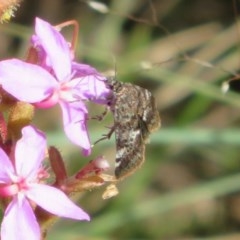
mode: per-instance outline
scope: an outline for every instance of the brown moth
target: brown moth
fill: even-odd
[[[148,143],[148,138],[151,133],[159,129],[160,125],[160,117],[156,105],[155,100],[150,91],[136,85],[128,83],[124,83],[117,81],[112,78],[109,78],[107,83],[112,90],[112,97],[110,105],[114,118],[114,127],[116,142],[116,154],[115,175],[117,179],[121,179],[133,173],[136,169],[140,167],[144,161],[145,157],[145,144]]]

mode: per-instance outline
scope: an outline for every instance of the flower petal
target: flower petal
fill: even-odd
[[[39,18],[35,18],[35,31],[39,41],[39,43],[43,49],[44,49],[52,67],[59,81],[64,81],[71,73],[71,54],[70,50],[69,45],[61,34],[52,26],[47,22]]]
[[[35,184],[35,185],[31,187],[27,193],[27,197],[32,200],[38,205],[47,211],[53,214],[58,216],[63,217],[79,220],[85,220],[89,221],[90,219],[89,215],[71,201],[63,192],[56,188],[47,185],[39,184]]]
[[[87,129],[86,121],[87,119],[87,110],[85,106],[81,101],[77,101],[77,102],[68,103],[64,102],[60,102],[60,105],[62,109],[63,118],[64,130],[68,138],[75,144],[83,148],[83,154],[88,156],[91,152],[91,147]]]
[[[17,199],[17,197],[16,196],[8,206],[5,212],[3,220],[1,227],[1,240],[17,240],[15,239],[22,240],[30,239],[33,240],[39,240],[41,237],[40,229],[32,209],[29,203],[25,198],[21,199]]]
[[[12,59],[10,60],[0,61],[0,83],[5,91],[6,91],[18,99],[27,102],[31,103],[38,102],[45,99],[50,96],[54,89],[57,84],[56,80],[46,71],[42,68],[36,65],[24,62],[20,60],[16,59]]]
[[[28,178],[35,177],[39,169],[41,163],[44,158],[45,152],[47,147],[46,143],[46,139],[44,134],[35,128],[31,126],[27,126],[22,129],[22,138],[17,142],[15,152],[15,166],[17,174]]]
[[[81,64],[76,62],[72,62],[72,68],[73,72],[76,72],[76,76],[79,77],[83,77],[89,75],[99,75],[99,72],[94,68],[89,65],[85,64]]]
[[[106,77],[102,76],[97,70],[88,65],[84,64],[73,63],[73,72],[75,73],[73,77],[75,79],[70,82],[74,81],[75,83],[75,87],[74,91],[76,92],[75,95],[78,96],[80,92],[81,93],[80,97],[83,99],[87,99],[97,103],[103,104],[107,104],[109,100],[110,90],[107,86],[106,83]]]
[[[0,170],[0,183],[8,183],[12,180],[9,177],[9,173],[14,173],[14,169],[12,164],[5,152],[0,148],[0,167],[1,165]]]

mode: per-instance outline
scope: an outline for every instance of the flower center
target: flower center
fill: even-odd
[[[9,184],[4,184],[1,186],[0,187],[0,195],[4,197],[7,197],[15,195],[19,193],[19,192],[23,192],[27,190],[28,190],[28,186],[27,181],[23,178],[19,178],[15,183]]]
[[[72,88],[73,87],[69,86],[69,82],[65,82],[61,84],[59,92],[59,98],[65,101],[70,102],[75,100],[75,99],[72,94]]]

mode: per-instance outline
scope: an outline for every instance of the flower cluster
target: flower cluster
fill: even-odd
[[[88,111],[83,101],[90,100],[99,103],[106,103],[109,91],[104,82],[106,78],[102,76],[93,68],[87,65],[74,62],[72,58],[72,52],[69,45],[58,31],[49,24],[37,17],[35,25],[35,34],[32,38],[33,47],[37,50],[38,58],[38,64],[28,63],[17,59],[13,59],[2,61],[0,65],[0,83],[5,91],[21,101],[33,104],[38,107],[47,108],[54,106],[55,104],[59,104],[62,110],[64,130],[69,139],[75,144],[81,146],[87,156],[91,153],[91,147],[87,130],[86,122],[88,118]]]
[[[16,144],[13,159],[10,159],[2,149],[0,149],[0,165],[1,163],[0,178],[1,185],[0,190],[0,195],[4,197],[12,197],[12,199],[5,211],[4,217],[1,228],[1,239],[40,239],[40,229],[33,211],[31,204],[33,202],[49,212],[56,215],[79,220],[89,220],[89,216],[72,202],[68,198],[63,192],[56,188],[41,183],[43,174],[42,162],[44,158],[46,149],[46,139],[43,133],[30,126],[22,128],[22,137]]]
[[[27,60],[11,59],[0,61],[0,82],[1,88],[0,93],[2,98],[0,118],[0,135],[1,139],[0,148],[0,200],[5,211],[1,226],[1,240],[26,239],[39,240],[41,236],[41,229],[38,222],[37,210],[39,206],[46,211],[57,216],[80,220],[89,220],[89,216],[69,199],[67,194],[71,192],[67,186],[67,177],[60,154],[54,147],[47,151],[47,144],[45,134],[31,125],[34,108],[50,108],[58,103],[62,111],[63,126],[66,135],[72,143],[80,147],[84,155],[88,155],[92,152],[87,128],[88,110],[84,102],[89,101],[99,104],[106,104],[110,93],[105,83],[106,79],[95,69],[89,65],[77,63],[74,59],[74,54],[71,44],[67,42],[58,30],[47,22],[36,17],[35,26],[35,33],[31,38],[31,45]],[[108,163],[102,158],[98,158],[97,161],[93,161],[76,175],[76,182],[93,172],[98,173],[108,168]],[[55,184],[47,184],[46,180],[49,174],[42,164],[47,155],[48,155],[56,180]],[[4,117],[3,111],[7,108],[10,112],[8,122]],[[96,182],[101,185],[99,178]]]

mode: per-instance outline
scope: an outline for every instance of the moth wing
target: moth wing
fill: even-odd
[[[134,172],[137,168],[141,166],[144,161],[145,155],[145,145],[143,141],[142,133],[140,128],[132,128],[131,124],[128,124],[123,127],[115,129],[116,141],[116,161],[115,176],[118,178],[122,178],[127,176]]]

